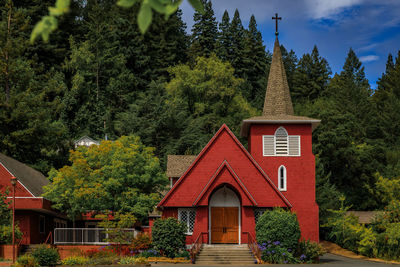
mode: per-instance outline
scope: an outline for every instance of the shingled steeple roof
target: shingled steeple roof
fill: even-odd
[[[283,62],[278,37],[276,37],[274,47],[273,54],[268,81],[263,111],[263,116],[280,115],[294,115],[293,107],[290,94],[289,87]]]
[[[248,135],[250,124],[274,124],[278,123],[293,124],[311,124],[314,130],[320,122],[320,120],[310,118],[301,116],[295,116],[291,99],[289,87],[284,66],[280,49],[279,41],[277,36],[275,41],[272,59],[266,92],[262,116],[253,117],[245,120],[242,122],[241,135],[246,137]]]

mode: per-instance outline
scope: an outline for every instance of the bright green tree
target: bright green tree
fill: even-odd
[[[145,218],[158,202],[162,191],[168,180],[159,164],[159,160],[153,154],[154,149],[144,146],[138,137],[132,136],[124,136],[115,141],[104,141],[98,146],[94,145],[89,148],[80,147],[75,151],[71,151],[70,156],[71,165],[65,166],[61,169],[52,171],[49,178],[51,183],[44,187],[44,196],[53,202],[55,208],[67,213],[70,218],[74,219],[79,214],[94,210],[100,212],[115,211],[113,212],[131,213],[139,219]]]

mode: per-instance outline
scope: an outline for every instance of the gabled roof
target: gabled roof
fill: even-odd
[[[198,196],[192,206],[196,206],[203,197],[214,182],[218,176],[222,171],[222,170],[227,169],[234,178],[242,190],[249,200],[253,205],[257,206],[257,203],[254,198],[247,189],[241,180],[226,160],[224,160],[215,173],[210,179],[201,192]]]
[[[90,145],[93,144],[100,145],[100,141],[97,141],[93,139],[88,136],[82,136],[82,137],[74,141],[75,148],[76,147],[80,145],[79,143],[86,143]],[[86,144],[82,144],[82,145],[87,146]]]
[[[168,177],[178,177],[182,176],[187,169],[196,158],[198,156],[192,155],[168,155],[167,158],[167,169],[166,173]]]
[[[278,38],[276,37],[273,54],[265,97],[265,98],[262,116],[253,117],[242,121],[241,134],[243,136],[248,136],[249,128],[251,124],[270,124],[277,123],[300,124],[311,124],[313,130],[320,124],[320,120],[299,116],[295,116],[294,113],[288,84]]]
[[[35,197],[40,197],[43,193],[43,186],[50,184],[48,180],[41,172],[37,171],[30,167],[12,158],[0,153],[0,162],[7,170],[11,175],[15,176],[24,187]]]
[[[206,153],[222,132],[226,131],[232,139],[238,146],[240,149],[262,176],[270,186],[273,190],[285,204],[288,207],[293,207],[290,203],[274,184],[264,171],[256,161],[240,142],[228,127],[225,123],[221,127],[202,150],[196,158],[191,164],[190,166],[163,198],[157,206],[158,207],[163,206],[164,204],[185,179],[188,174],[189,174],[199,161]]]

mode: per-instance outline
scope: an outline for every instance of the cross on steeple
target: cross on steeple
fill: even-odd
[[[278,20],[282,20],[282,18],[280,17],[278,17],[278,13],[276,13],[274,18],[273,16],[272,19],[274,19],[276,23],[276,30],[275,34],[277,37],[279,33],[278,32]]]

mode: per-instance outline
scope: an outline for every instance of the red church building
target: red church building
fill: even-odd
[[[319,241],[318,207],[315,200],[315,158],[312,152],[312,131],[316,128],[320,121],[312,118],[295,116],[292,104],[278,39],[276,38],[262,115],[243,120],[241,128],[241,135],[248,138],[248,151],[228,127],[224,124],[197,156],[188,156],[170,155],[168,159],[167,174],[170,178],[172,187],[158,205],[163,217],[175,217],[188,225],[187,244],[192,244],[201,234],[208,243],[230,243],[239,244],[248,242],[249,233],[255,237],[255,227],[257,219],[265,210],[277,207],[288,209],[297,214],[303,239]]]

